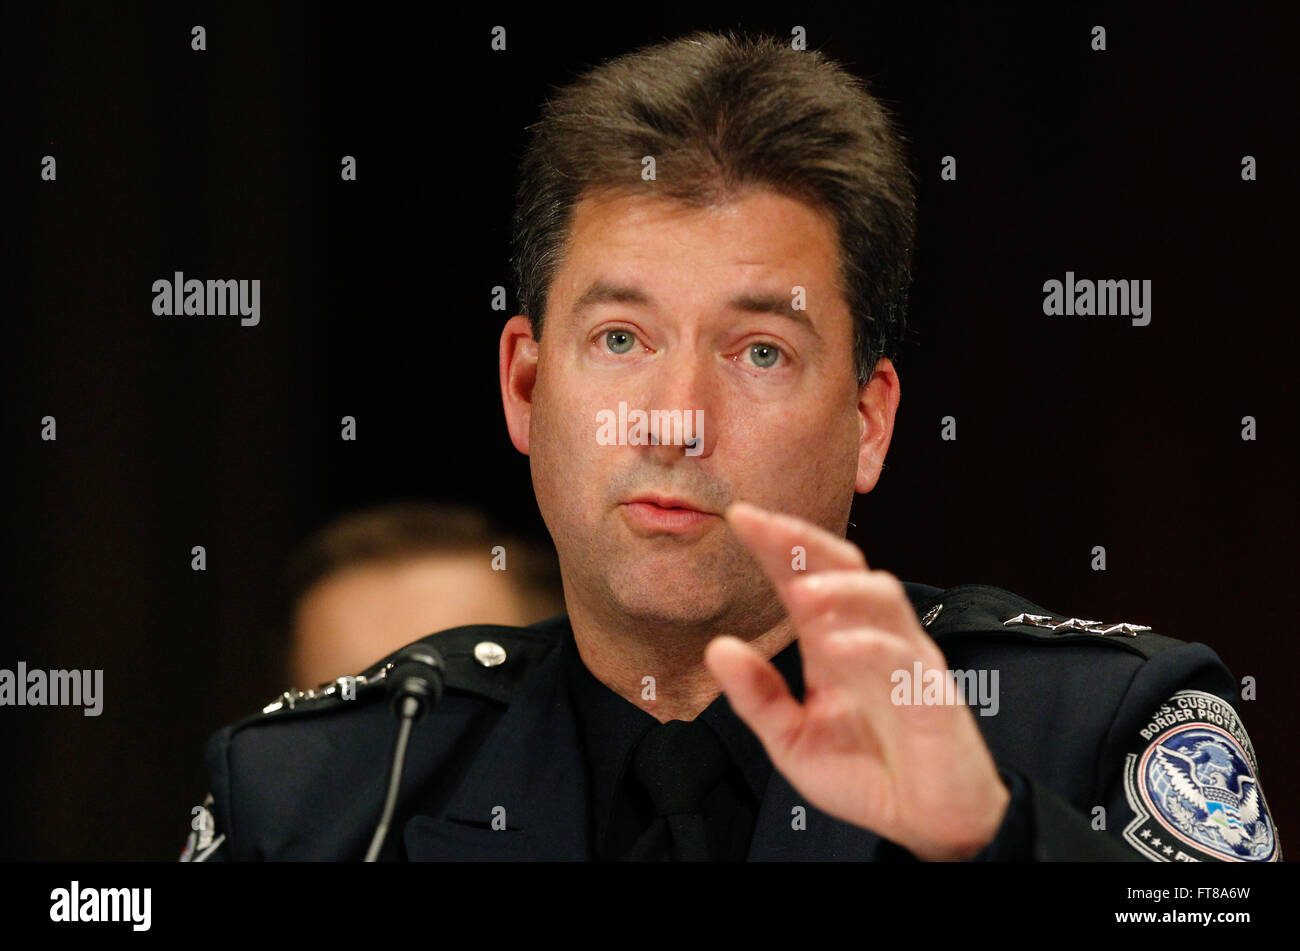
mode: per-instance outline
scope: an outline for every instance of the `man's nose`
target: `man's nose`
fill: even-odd
[[[701,457],[710,455],[716,442],[715,412],[717,400],[716,362],[709,354],[691,351],[670,355],[653,381],[649,391],[651,420],[652,451],[657,453]]]

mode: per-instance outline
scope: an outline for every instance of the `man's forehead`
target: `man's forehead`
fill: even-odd
[[[807,302],[810,287],[835,296],[833,301],[820,300],[819,312],[847,307],[840,287],[835,223],[823,210],[771,189],[754,186],[711,205],[695,206],[673,199],[623,191],[589,192],[577,203],[568,250],[560,270],[561,296],[567,298],[562,316],[576,321],[600,305],[611,304],[652,309],[669,305],[659,285],[665,263],[661,256],[651,253],[644,226],[669,225],[688,217],[690,225],[732,234],[738,240],[712,261],[690,255],[688,267],[705,264],[723,271],[742,271],[711,280],[707,289],[725,311],[782,316],[818,336]],[[622,259],[621,249],[629,252],[630,261]],[[706,251],[719,246],[706,242]]]
[[[837,229],[835,219],[824,207],[772,187],[757,184],[732,189],[709,200],[689,201],[640,189],[618,188],[587,189],[573,205],[572,230],[596,228],[607,230],[637,227],[652,223],[726,226],[730,224],[750,231],[755,220],[761,217],[777,221],[786,228],[792,220],[803,227],[822,231],[833,241]]]
[[[600,305],[609,303],[656,309],[664,304],[653,292],[636,283],[596,278],[586,286],[569,309],[570,319],[580,320],[591,310]],[[724,304],[725,310],[752,314],[765,313],[789,319],[817,337],[821,336],[806,310],[795,306],[795,295],[763,290],[742,290],[729,297]]]

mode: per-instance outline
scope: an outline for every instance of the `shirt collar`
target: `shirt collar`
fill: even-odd
[[[566,678],[590,768],[593,801],[598,828],[602,828],[627,763],[637,743],[645,733],[659,722],[655,717],[619,695],[597,679],[582,661],[573,638],[571,627],[566,627],[561,650],[565,651]],[[757,802],[762,801],[771,770],[771,764],[761,743],[746,724],[734,713],[725,695],[721,693],[698,717],[717,734]],[[804,690],[798,644],[796,640],[775,656],[773,663],[782,674],[796,699],[802,701]]]

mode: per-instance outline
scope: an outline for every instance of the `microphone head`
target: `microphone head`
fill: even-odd
[[[415,699],[417,706],[414,715],[416,720],[441,700],[445,676],[445,661],[439,652],[428,642],[421,641],[404,648],[393,657],[393,666],[386,675],[387,687],[394,711],[403,717],[408,698]]]

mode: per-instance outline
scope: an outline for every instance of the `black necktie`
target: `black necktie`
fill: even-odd
[[[624,858],[634,861],[654,860],[658,858],[682,861],[708,861],[711,857],[703,809],[704,800],[719,784],[727,770],[728,756],[714,732],[701,721],[672,720],[652,727],[642,738],[633,755],[633,769],[636,777],[654,805],[656,817]]]

